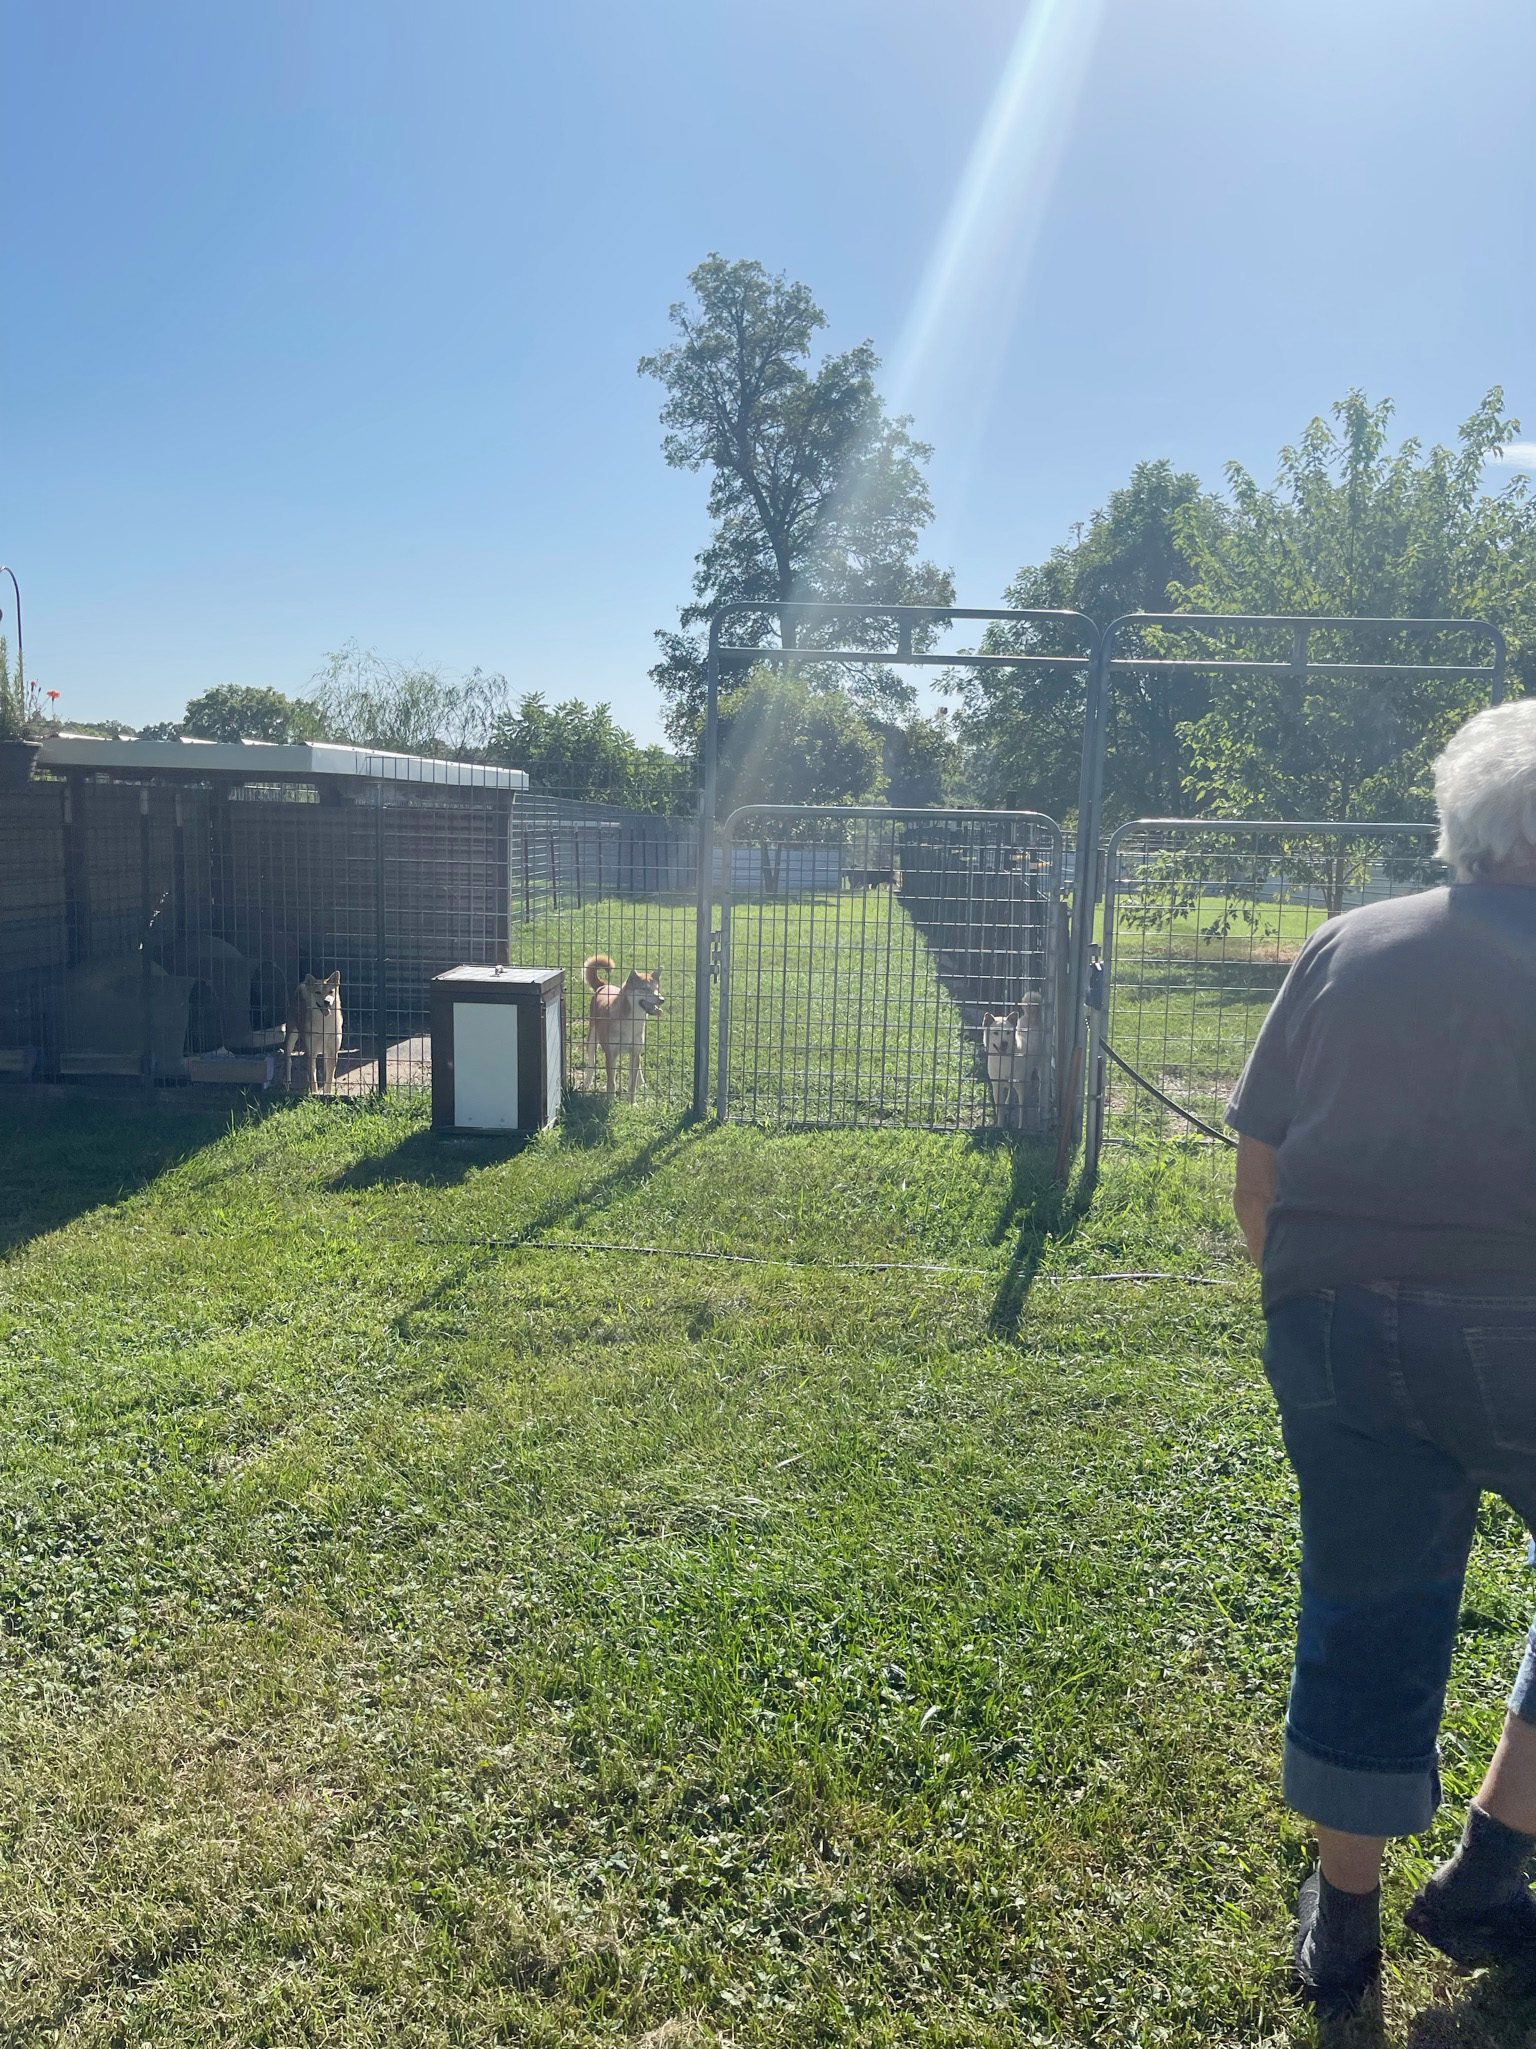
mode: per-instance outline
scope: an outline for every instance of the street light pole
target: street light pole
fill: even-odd
[[[15,573],[8,565],[0,564],[0,573],[10,577],[15,600],[18,679],[22,703],[25,704],[25,672],[22,629],[22,610],[19,586]]]

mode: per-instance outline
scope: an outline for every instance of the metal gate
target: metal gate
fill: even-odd
[[[1328,918],[1362,904],[1423,889],[1441,879],[1434,858],[1436,828],[1429,824],[1184,820],[1136,820],[1116,830],[1105,849],[1101,972],[1090,976],[1090,1044],[1085,1166],[1092,1173],[1105,1143],[1175,1148],[1191,1158],[1212,1161],[1227,1154],[1224,1109],[1269,1007],[1304,940]]]
[[[750,805],[733,812],[717,837],[715,883],[722,909],[718,943],[716,1114],[749,1122],[822,1127],[897,1126],[955,1130],[1000,1125],[1029,1135],[1054,1136],[1059,1107],[1067,945],[1061,829],[1043,813]],[[1000,1023],[990,1079],[982,1027],[988,1013]]]

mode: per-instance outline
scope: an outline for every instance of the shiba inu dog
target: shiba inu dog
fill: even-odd
[[[642,1059],[646,1022],[662,1014],[661,970],[648,974],[632,969],[620,985],[605,979],[617,972],[614,961],[606,955],[594,955],[585,961],[582,974],[593,993],[590,1011],[585,1087],[593,1084],[597,1056],[600,1050],[606,1063],[608,1096],[615,1095],[617,1063],[623,1054],[629,1055],[628,1101],[633,1102],[643,1076]]]
[[[327,1095],[333,1093],[342,1035],[342,1014],[339,970],[323,977],[307,973],[294,993],[287,1012],[284,1036],[284,1087],[291,1091],[293,1059],[296,1051],[308,1064],[308,1093],[316,1092],[318,1067],[320,1089]]]
[[[1038,997],[1032,997],[1002,1013],[983,1013],[982,1036],[997,1125],[1022,1124],[1024,1112],[1035,1105],[1039,1096],[1040,1006]]]

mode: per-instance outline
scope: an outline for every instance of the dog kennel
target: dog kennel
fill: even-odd
[[[520,771],[342,746],[97,739],[64,735],[46,741],[32,782],[0,794],[0,1075],[53,1080],[94,1077],[265,1083],[275,1075],[288,999],[304,973],[340,972],[344,1027],[340,1085],[347,1092],[428,1079],[428,988],[433,976],[460,963],[505,964],[510,952],[512,805],[528,781]]]

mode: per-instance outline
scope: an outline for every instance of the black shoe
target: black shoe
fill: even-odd
[[[1469,1970],[1494,1965],[1536,1961],[1536,1895],[1524,1884],[1507,1902],[1476,1915],[1455,1912],[1432,1884],[1422,1888],[1405,1912],[1405,1925],[1463,1968]]]
[[[1319,1917],[1320,1873],[1314,1870],[1300,1888],[1291,1987],[1297,1996],[1324,2016],[1337,2017],[1353,2012],[1378,1983],[1381,1967],[1381,1951],[1376,1947],[1339,1972],[1318,1973],[1305,1954]]]

